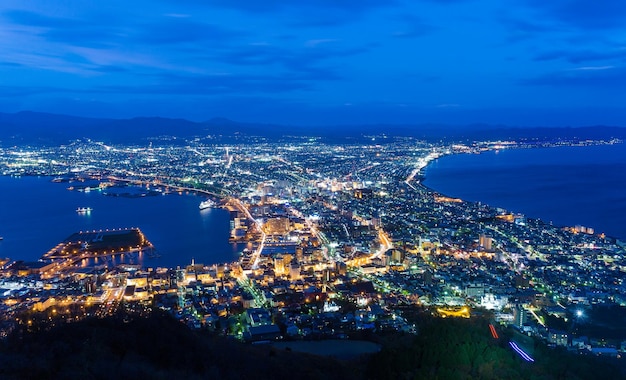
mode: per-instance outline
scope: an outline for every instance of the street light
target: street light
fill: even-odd
[[[576,316],[577,318],[581,318],[583,315],[583,311],[579,309],[577,310],[576,311]]]

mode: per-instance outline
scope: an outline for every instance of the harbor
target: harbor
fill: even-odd
[[[192,257],[206,265],[236,261],[245,244],[229,243],[231,214],[217,203],[218,207],[199,210],[199,204],[209,198],[216,201],[215,197],[204,194],[170,192],[164,196],[127,197],[123,196],[106,196],[99,191],[81,192],[67,190],[68,182],[52,182],[53,177],[26,177],[20,178],[0,177],[0,188],[6,194],[11,194],[11,200],[7,201],[0,217],[1,235],[5,238],[0,244],[0,257],[8,257],[16,261],[35,262],[45,253],[76,231],[96,231],[122,227],[135,227],[140,229],[155,247],[160,257],[153,259],[144,254],[136,260],[152,267],[175,267],[189,263]],[[92,208],[90,213],[78,213],[77,208]],[[33,202],[33,200],[54,198],[55,202]],[[124,186],[129,189],[137,187],[133,186]],[[129,257],[124,255],[126,262]]]
[[[89,263],[93,263],[95,259],[105,259],[115,256],[139,254],[145,254],[153,259],[159,256],[154,252],[154,246],[148,241],[143,233],[137,228],[121,228],[113,230],[105,230],[81,231],[73,234],[44,254],[39,262],[45,264],[38,268],[43,277],[49,277],[61,275],[66,271],[70,271],[77,266],[85,266]]]

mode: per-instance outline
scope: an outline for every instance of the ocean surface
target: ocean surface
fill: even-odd
[[[209,264],[231,262],[238,258],[238,253],[243,247],[229,243],[230,223],[229,212],[222,209],[207,209],[200,211],[198,207],[203,198],[193,195],[175,194],[139,197],[105,196],[98,191],[84,192],[66,190],[72,183],[53,183],[49,177],[29,177],[17,178],[0,176],[0,235],[4,238],[0,243],[0,257],[8,257],[14,260],[36,261],[44,253],[77,231],[139,227],[155,247],[158,258],[148,258],[146,254],[135,260],[147,267],[167,267],[186,266],[194,258],[197,263]],[[75,211],[79,207],[89,207],[93,209],[89,214],[80,214]]]
[[[611,236],[626,239],[626,144],[582,147],[567,147],[524,149],[508,149],[477,154],[466,154],[446,156],[432,162],[425,170],[425,185],[440,193],[470,201],[476,201],[524,214],[528,217],[541,219],[559,226],[581,225],[594,228],[597,233],[603,232]]]

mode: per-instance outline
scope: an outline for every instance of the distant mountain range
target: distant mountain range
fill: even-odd
[[[555,127],[528,128],[497,125],[474,124],[460,127],[455,126],[432,124],[400,125],[385,124],[365,125],[345,125],[318,127],[312,126],[293,126],[253,123],[243,123],[221,118],[216,118],[202,122],[156,117],[140,117],[129,119],[116,119],[88,118],[54,114],[24,111],[16,113],[0,113],[0,141],[3,145],[30,144],[57,145],[79,138],[87,138],[110,143],[145,143],[149,141],[165,141],[169,143],[183,142],[191,138],[212,136],[214,142],[223,142],[242,141],[242,137],[257,136],[272,140],[279,140],[291,137],[319,137],[327,142],[366,141],[377,135],[376,142],[384,142],[383,136],[404,136],[430,140],[463,141],[515,139],[540,139],[545,140],[568,139],[587,139],[626,138],[626,128],[607,126],[596,126],[572,128],[568,127]]]

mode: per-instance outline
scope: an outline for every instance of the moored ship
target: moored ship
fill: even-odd
[[[199,209],[202,210],[207,208],[211,208],[215,207],[215,202],[210,199],[208,199],[206,200],[201,202],[199,206]]]

